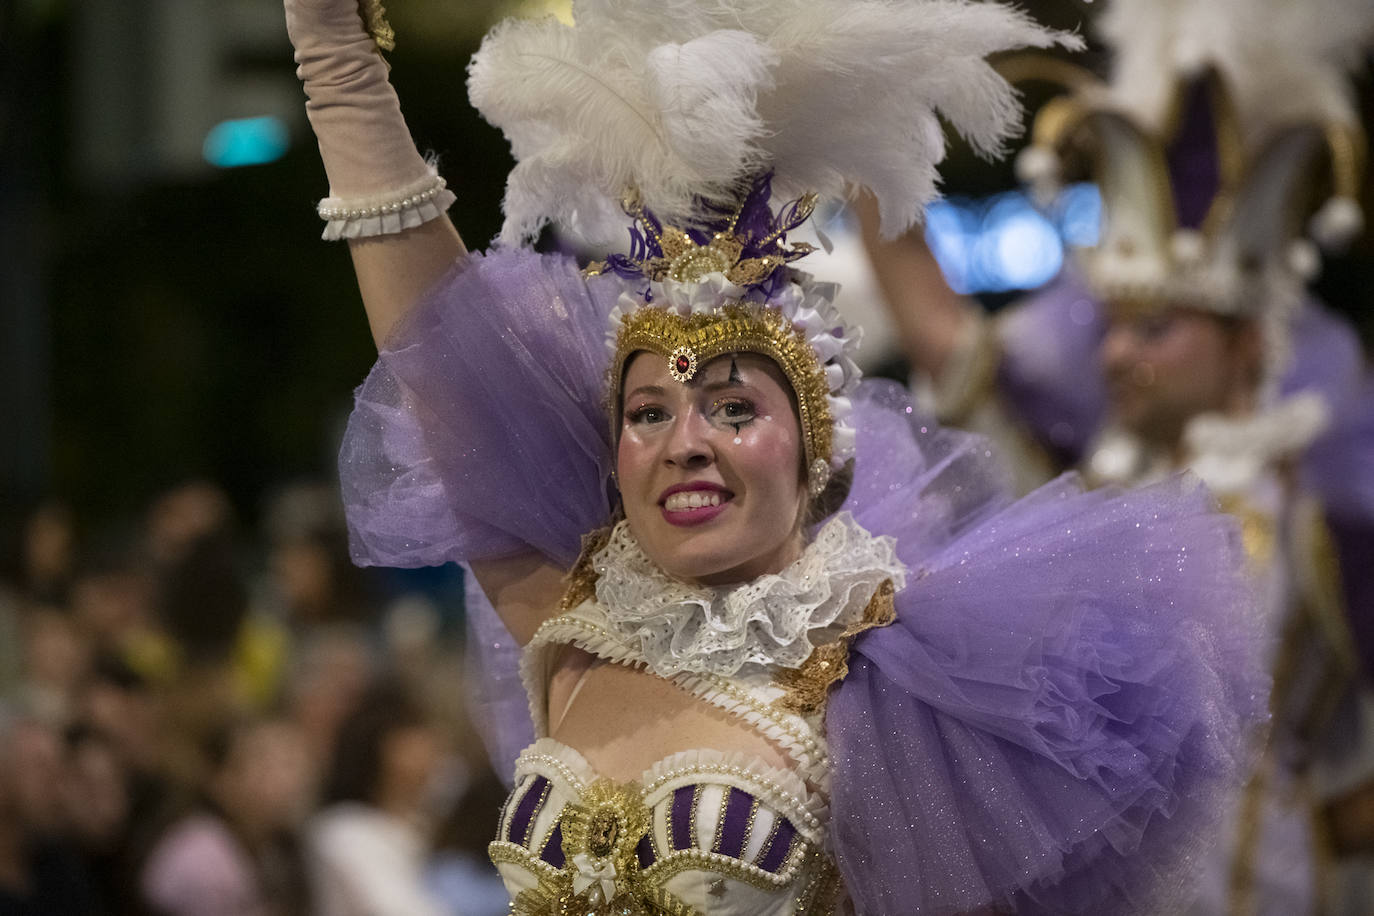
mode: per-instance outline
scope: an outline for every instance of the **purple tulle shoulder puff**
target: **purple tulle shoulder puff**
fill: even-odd
[[[1042,913],[1168,912],[1168,893],[1186,889],[1196,854],[1211,838],[1222,800],[1235,785],[1248,731],[1264,717],[1267,691],[1259,633],[1246,612],[1250,602],[1233,520],[1217,513],[1206,491],[1186,477],[1135,493],[1084,492],[1073,477],[1062,478],[1010,506],[988,485],[986,446],[974,437],[934,431],[892,392],[861,399],[858,481],[865,482],[864,460],[876,454],[890,465],[937,471],[855,488],[856,514],[871,530],[893,535],[912,575],[897,601],[897,623],[866,633],[853,644],[849,674],[831,695],[826,722],[833,760],[832,841],[845,881],[859,913],[961,913],[991,904]]]

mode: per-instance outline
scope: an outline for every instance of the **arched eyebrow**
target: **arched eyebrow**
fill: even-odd
[[[645,385],[638,387],[624,396],[625,400],[640,396],[662,397],[665,393],[665,389],[657,385]]]

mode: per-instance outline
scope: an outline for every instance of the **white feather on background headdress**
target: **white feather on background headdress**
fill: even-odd
[[[1362,65],[1364,53],[1374,42],[1374,0],[1111,0],[1098,21],[1098,29],[1116,52],[1111,92],[1115,100],[1144,122],[1158,129],[1165,115],[1174,86],[1169,74],[1194,76],[1207,66],[1215,66],[1228,82],[1244,132],[1250,140],[1262,140],[1275,129],[1297,120],[1357,124],[1350,75]]]
[[[778,194],[842,197],[854,186],[868,187],[879,199],[883,232],[894,235],[917,222],[923,206],[936,196],[936,165],[945,154],[941,115],[982,154],[996,154],[1019,126],[1020,107],[1013,89],[983,60],[987,55],[1019,47],[1080,46],[1079,38],[1044,28],[1019,11],[991,3],[960,0],[671,0],[649,3],[622,0],[577,0],[572,28],[552,19],[504,22],[489,34],[469,67],[470,99],[487,120],[505,132],[518,163],[508,180],[502,241],[511,245],[530,239],[550,220],[566,224],[593,241],[608,242],[625,229],[620,196],[633,185],[648,206],[666,222],[689,223],[700,216],[701,203],[732,203],[753,175],[772,168]]]

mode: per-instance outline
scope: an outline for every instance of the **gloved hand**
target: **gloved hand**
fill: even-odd
[[[455,199],[433,167],[420,156],[405,124],[396,95],[388,80],[388,68],[360,15],[358,0],[284,0],[288,32],[308,100],[306,107],[330,184],[330,197],[320,203],[320,215],[327,220],[324,239],[357,238],[400,232],[442,215]]]

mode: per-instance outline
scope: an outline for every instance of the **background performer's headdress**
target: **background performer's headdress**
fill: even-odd
[[[1115,55],[1110,81],[1077,80],[1072,94],[1052,100],[1036,115],[1032,144],[1017,161],[1023,178],[1046,189],[1075,161],[1083,163],[1102,191],[1105,221],[1102,239],[1079,258],[1095,291],[1118,306],[1146,311],[1180,305],[1283,322],[1292,314],[1320,262],[1313,240],[1331,248],[1347,243],[1364,227],[1358,199],[1365,147],[1348,79],[1374,38],[1374,4],[1366,0],[1209,0],[1111,0],[1099,24]]]

